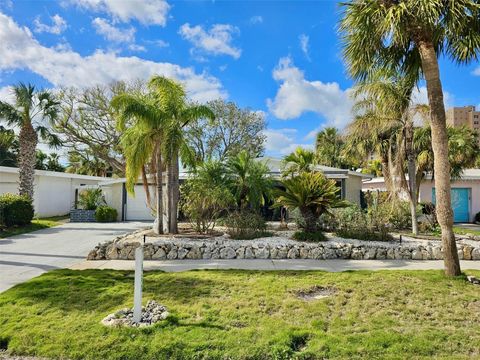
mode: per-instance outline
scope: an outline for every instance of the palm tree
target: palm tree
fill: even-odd
[[[338,131],[335,127],[327,127],[318,133],[316,137],[315,149],[316,159],[317,163],[326,166],[342,168],[349,165],[344,161],[343,156],[343,150],[344,142],[342,138]]]
[[[316,160],[316,156],[315,152],[301,147],[296,147],[295,151],[284,157],[282,161],[282,172],[283,176],[293,176],[302,172],[310,172],[314,170],[314,166],[317,164]]]
[[[274,190],[274,195],[276,199],[273,207],[285,207],[291,211],[298,208],[305,222],[304,231],[308,233],[314,233],[320,230],[318,224],[318,220],[321,215],[329,212],[331,208],[341,207],[345,205],[338,194],[339,189],[334,180],[326,178],[322,173],[316,172],[303,172],[291,178],[282,181],[282,185],[285,190],[279,188]]]
[[[229,177],[229,182],[232,188],[232,192],[236,200],[239,211],[249,207],[255,209],[259,208],[265,204],[269,198],[272,185],[268,167],[263,163],[255,160],[245,149],[234,156],[229,158],[227,162],[227,170]]]
[[[381,0],[352,0],[343,4],[344,12],[340,27],[344,44],[344,53],[349,72],[354,79],[366,79],[378,68],[386,68],[413,76],[418,81],[422,75],[426,82],[430,108],[432,135],[432,147],[435,155],[434,162],[436,177],[435,181],[438,203],[436,210],[439,223],[441,227],[444,255],[445,273],[450,276],[455,276],[461,273],[453,229],[453,213],[451,205],[450,166],[448,156],[448,141],[443,93],[438,62],[438,57],[444,54],[459,63],[466,63],[476,59],[480,46],[480,9],[476,0],[447,0],[401,0],[397,1]]]
[[[17,138],[14,131],[10,129],[7,129],[0,125],[0,166],[15,167],[17,163],[17,155],[18,143]]]
[[[154,227],[154,231],[159,234],[163,233],[163,208],[162,199],[163,167],[164,167],[162,150],[165,128],[168,119],[164,112],[158,107],[157,99],[150,94],[121,94],[116,96],[112,99],[111,106],[118,111],[117,127],[122,133],[120,142],[123,150],[126,162],[126,187],[128,192],[134,194],[134,187],[141,173],[146,179],[145,170],[145,165],[149,164],[154,177],[156,188],[156,201],[155,205],[156,219]],[[148,191],[148,180],[147,178],[146,186],[146,191]],[[127,123],[131,126],[126,128]]]
[[[162,76],[153,76],[149,83],[149,88],[153,94],[156,106],[164,113],[168,120],[165,124],[163,136],[163,152],[166,164],[167,174],[166,190],[165,202],[166,214],[164,226],[166,231],[170,233],[178,233],[178,228],[177,219],[178,213],[179,191],[179,158],[182,157],[183,162],[190,162],[194,156],[187,143],[185,135],[185,126],[192,121],[202,118],[213,119],[214,115],[209,107],[202,105],[190,104],[187,100],[186,92],[184,88],[180,83]]]
[[[36,150],[39,136],[51,146],[56,147],[60,145],[60,139],[49,131],[48,124],[52,124],[58,115],[59,108],[59,104],[52,94],[47,91],[38,91],[34,85],[21,83],[13,87],[13,93],[15,100],[14,105],[0,100],[0,116],[9,126],[15,126],[20,128],[19,137],[19,152],[18,156],[19,174],[19,191],[20,195],[25,195],[32,199],[34,194],[34,172],[36,160]]]

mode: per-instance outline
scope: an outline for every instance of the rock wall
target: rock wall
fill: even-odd
[[[374,259],[437,260],[443,259],[443,253],[439,242],[410,243],[388,242],[389,243],[363,241],[330,237],[329,241],[317,243],[300,242],[284,238],[267,238],[252,240],[232,240],[222,237],[205,240],[179,239],[172,239],[145,243],[144,248],[144,259],[149,260],[184,260],[207,259],[345,259],[367,260]],[[111,241],[97,245],[88,255],[88,260],[134,260],[135,248],[139,247],[141,242],[117,241]],[[480,260],[480,248],[467,244],[457,243],[460,260]]]

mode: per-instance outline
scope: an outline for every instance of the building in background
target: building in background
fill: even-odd
[[[447,124],[454,127],[465,126],[471,129],[476,130],[480,132],[480,111],[476,111],[475,106],[469,105],[469,106],[449,108],[446,112],[446,116]]]

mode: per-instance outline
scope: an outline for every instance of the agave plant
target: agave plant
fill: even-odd
[[[284,189],[274,189],[274,195],[276,199],[273,207],[279,207],[283,206],[290,210],[299,209],[305,223],[303,230],[308,233],[313,233],[319,231],[318,224],[318,220],[321,215],[326,213],[330,213],[330,209],[346,206],[345,202],[341,200],[338,194],[339,190],[334,180],[328,179],[321,173],[317,172],[303,172],[296,176],[282,181]]]

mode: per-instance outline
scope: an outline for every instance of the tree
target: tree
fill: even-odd
[[[126,187],[128,192],[134,194],[134,187],[141,173],[146,181],[146,190],[148,195],[148,178],[146,180],[145,167],[148,164],[156,186],[156,204],[155,202],[156,221],[154,225],[154,231],[159,234],[163,234],[163,209],[162,184],[164,163],[162,157],[162,151],[164,131],[168,120],[165,114],[158,106],[157,100],[150,94],[131,94],[124,93],[115,96],[112,100],[111,106],[118,112],[117,125],[117,129],[122,132],[120,139],[120,143],[126,162]]]
[[[328,127],[317,133],[315,147],[315,152],[317,163],[322,165],[340,168],[350,167],[350,163],[345,160],[343,151],[344,145],[344,140],[335,127]]]
[[[116,127],[115,111],[111,106],[111,99],[117,95],[125,93],[145,93],[145,83],[140,81],[130,82],[115,82],[107,86],[100,85],[84,89],[73,88],[64,88],[60,91],[59,98],[61,105],[61,115],[55,122],[55,130],[61,136],[64,146],[71,152],[78,154],[88,153],[88,158],[97,159],[105,163],[107,168],[111,168],[114,174],[121,176],[125,176],[125,161],[120,143],[121,132]]]
[[[314,233],[320,230],[318,222],[319,217],[323,214],[328,213],[331,208],[341,207],[345,205],[338,195],[339,190],[334,180],[326,178],[322,173],[316,172],[306,172],[304,171],[293,177],[283,180],[281,183],[284,189],[274,189],[275,200],[274,207],[279,207],[283,206],[290,210],[299,209],[305,223],[304,231],[308,233]]]
[[[192,104],[187,101],[186,91],[182,85],[176,81],[162,76],[153,76],[148,85],[156,105],[167,119],[167,121],[164,126],[163,137],[163,154],[166,164],[167,172],[165,209],[167,210],[164,224],[165,230],[169,233],[178,233],[178,204],[180,199],[179,186],[179,158],[182,157],[185,163],[191,163],[193,157],[185,137],[185,127],[190,123],[202,118],[213,120],[215,116],[208,106],[202,105]]]
[[[0,125],[0,166],[14,167],[18,166],[17,165],[18,141],[14,131],[10,129],[7,129]]]
[[[282,176],[293,176],[301,172],[309,172],[313,171],[315,165],[317,164],[316,159],[316,155],[313,151],[300,147],[296,147],[295,151],[286,156],[282,160]]]
[[[68,173],[73,173],[77,174],[95,176],[106,177],[110,177],[113,173],[113,168],[104,161],[92,154],[89,150],[83,151],[85,152],[71,151],[68,154],[68,166],[65,171]]]
[[[272,185],[272,181],[269,175],[269,168],[263,163],[254,159],[246,150],[240,152],[236,155],[231,157],[227,160],[227,169],[232,191],[236,201],[238,209],[241,210],[248,208],[257,209],[264,205],[270,196]]]
[[[443,93],[438,62],[438,57],[444,54],[459,63],[466,63],[477,58],[477,54],[480,48],[480,20],[478,3],[474,0],[430,0],[402,0],[398,1],[382,0],[352,0],[343,4],[344,12],[340,27],[348,70],[354,79],[366,79],[378,68],[385,68],[411,75],[418,80],[423,76],[426,82],[430,111],[432,134],[432,146],[434,154],[435,182],[437,193],[437,216],[442,232],[442,241],[444,252],[445,273],[450,276],[455,276],[461,273],[453,228],[453,213],[451,205],[450,168],[448,157],[448,141]]]
[[[265,135],[262,133],[266,126],[263,113],[253,111],[249,109],[242,109],[232,102],[225,102],[221,99],[208,102],[207,105],[212,111],[214,115],[214,120],[206,118],[201,118],[188,124],[186,128],[186,134],[187,142],[194,151],[196,161],[201,162],[205,161],[209,159],[222,161],[230,156],[234,156],[242,150],[246,150],[254,157],[260,156],[264,150]]]
[[[20,130],[18,139],[19,143],[18,165],[19,167],[19,193],[33,199],[34,191],[34,172],[36,160],[36,149],[39,136],[50,145],[55,147],[60,145],[60,140],[56,135],[49,131],[48,124],[52,124],[58,116],[59,107],[59,103],[49,91],[38,91],[34,85],[21,83],[13,87],[13,93],[15,100],[13,105],[6,102],[0,101],[0,117],[9,125],[14,126],[18,126]]]

